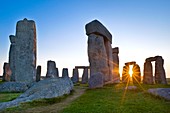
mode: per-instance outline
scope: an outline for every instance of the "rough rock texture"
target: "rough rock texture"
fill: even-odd
[[[140,68],[138,64],[135,64],[132,69],[133,71],[132,77],[133,83],[138,83],[138,85],[141,81],[141,75]]]
[[[91,75],[89,81],[88,82],[89,88],[98,88],[103,87],[104,84],[103,79],[104,75],[100,72],[99,72],[95,74],[93,74]]]
[[[82,79],[81,83],[84,84],[88,83],[88,68],[84,68],[83,72]]]
[[[40,81],[41,77],[41,66],[37,66],[36,75],[36,82]]]
[[[17,22],[16,31],[16,35],[14,36],[10,36],[11,46],[10,45],[9,59],[10,67],[12,71],[12,80],[14,80],[17,82],[25,82],[30,83],[35,81],[36,77],[36,30],[35,23],[33,20],[29,20],[25,19]]]
[[[49,78],[57,78],[58,77],[57,68],[56,70],[56,65],[55,61],[53,61],[49,60],[47,63],[47,72],[46,77]]]
[[[125,83],[129,82],[130,80],[129,70],[129,66],[125,66],[123,67],[122,78],[122,82]]]
[[[73,75],[71,79],[73,83],[75,83],[79,82],[79,75],[78,68],[74,68],[76,69],[73,69]]]
[[[108,41],[109,40],[112,44],[112,36],[110,32],[108,31],[104,25],[101,24],[103,23],[101,23],[97,20],[95,20],[91,22],[87,24],[86,23],[85,30],[86,28],[86,33],[89,37],[90,34],[95,34],[103,36],[105,39],[106,37]]]
[[[162,57],[160,56],[156,56],[155,69],[155,83],[162,84],[167,84],[165,70],[163,66],[164,65],[164,61]]]
[[[151,62],[145,62],[144,65],[144,70],[143,83],[146,84],[153,84],[154,83],[153,80],[153,75],[152,66]]]
[[[31,101],[33,100],[45,98],[50,98],[57,97],[61,96],[65,94],[69,94],[70,92],[73,88],[73,84],[71,80],[67,78],[47,78],[47,79],[40,81],[36,83],[29,89],[24,93],[22,94],[16,99],[12,101],[8,102],[0,103],[0,110],[2,110],[9,107],[18,106],[20,103],[25,102]]]
[[[26,83],[20,82],[5,82],[1,84],[0,85],[0,92],[23,92],[27,90],[30,86],[29,87]]]
[[[120,79],[119,68],[119,55],[118,57],[119,52],[119,48],[117,47],[113,48],[112,47],[112,51],[113,63],[113,79],[114,83],[120,83]]]
[[[9,63],[6,63],[5,61],[3,68],[3,76],[2,81],[10,81],[10,77],[12,73],[10,67]]]
[[[153,95],[161,97],[167,99],[165,100],[170,100],[170,88],[155,88],[151,89],[148,89],[148,93],[149,93]]]
[[[62,73],[62,78],[69,78],[68,69],[69,68],[63,68]]]

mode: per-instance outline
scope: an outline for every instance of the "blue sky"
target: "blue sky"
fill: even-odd
[[[143,64],[146,58],[149,57],[159,55],[163,56],[165,62],[164,66],[168,77],[170,77],[170,51],[169,53],[170,45],[170,0],[0,0],[0,76],[2,73],[3,63],[8,61],[8,54],[10,42],[9,39],[9,35],[15,34],[16,26],[16,22],[25,18],[34,20],[36,22],[37,32],[37,40],[38,54],[37,65],[42,65],[43,72],[42,76],[46,74],[46,70],[47,60],[52,60],[56,61],[56,64],[59,69],[60,73],[62,68],[68,67],[70,76],[71,76],[73,67],[79,65],[89,65],[88,61],[87,52],[87,37],[85,34],[85,24],[95,19],[97,19],[104,24],[113,35],[113,40],[112,47],[119,47],[120,51],[119,58],[120,56],[120,73],[122,70],[122,68],[125,62],[135,61],[139,64],[141,68],[141,72],[143,72]]]

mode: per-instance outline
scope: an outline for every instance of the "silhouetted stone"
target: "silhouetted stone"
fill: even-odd
[[[84,84],[88,83],[88,68],[84,68],[82,78],[82,82],[80,83]]]
[[[143,83],[146,84],[153,84],[153,75],[152,66],[151,62],[145,62],[144,65],[144,70]]]
[[[3,70],[3,76],[2,81],[10,81],[10,77],[12,72],[11,71],[9,63],[4,63]]]
[[[130,62],[125,63],[126,66],[133,65],[135,65],[137,63],[134,61]]]
[[[68,69],[69,68],[63,68],[62,73],[62,78],[69,78]]]
[[[41,66],[37,66],[36,77],[36,82],[40,81],[41,77]]]
[[[156,56],[155,69],[155,83],[162,84],[167,84],[165,71],[163,65],[164,65],[164,61],[162,57],[160,56]]]
[[[91,75],[90,78],[88,82],[89,88],[98,88],[103,87],[104,83],[103,80],[103,76],[104,76],[101,72],[97,72],[99,73],[93,74]]]
[[[13,80],[14,80],[18,82],[25,82],[30,83],[35,81],[36,77],[36,30],[35,23],[33,20],[29,20],[25,19],[17,22],[16,31],[16,35],[14,36],[10,36],[11,46],[10,45],[9,60],[10,66],[13,74],[11,78],[13,82]]]
[[[113,63],[113,82],[115,83],[119,83],[120,81],[119,67],[119,58],[118,54],[119,52],[119,48],[117,47],[113,48],[112,47],[112,51]]]
[[[78,68],[74,68],[73,71],[73,75],[71,79],[73,83],[75,83],[79,82],[79,75]]]
[[[108,40],[112,43],[112,37],[111,33],[107,30],[105,26],[97,20],[93,20],[93,21],[87,24],[86,24],[85,28],[86,30],[86,34],[89,36],[91,34],[101,35],[102,36]]]
[[[58,77],[57,73],[58,75],[56,67],[56,63],[53,61],[49,60],[47,63],[47,72],[46,77],[49,78],[57,78]]]
[[[135,64],[132,69],[133,71],[132,77],[133,83],[138,83],[138,85],[141,81],[141,75],[140,68],[138,64]]]
[[[130,67],[126,65],[126,66],[123,67],[122,78],[122,82],[125,83],[130,82],[129,68]]]

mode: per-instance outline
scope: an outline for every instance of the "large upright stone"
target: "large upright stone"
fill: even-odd
[[[90,75],[94,74],[98,72],[100,72],[104,74],[104,79],[103,79],[105,83],[108,82],[113,81],[113,71],[112,73],[113,67],[113,63],[112,50],[111,46],[112,40],[112,35],[110,33],[99,21],[95,20],[91,22],[87,24],[86,23],[85,29],[86,27],[86,33],[88,36],[88,54],[90,65]]]
[[[118,57],[119,52],[119,48],[117,47],[113,48],[112,47],[112,51],[113,63],[113,79],[114,83],[119,83],[120,81],[119,67],[119,55]]]
[[[62,78],[69,78],[68,69],[69,68],[63,68],[62,73]]]
[[[40,81],[41,79],[41,66],[37,66],[36,75],[36,82]]]
[[[162,84],[167,84],[165,71],[163,65],[164,65],[164,61],[162,57],[160,56],[156,56],[155,69],[155,83]]]
[[[47,63],[47,72],[46,77],[49,78],[54,78],[58,77],[57,74],[56,64],[55,61],[53,61],[49,60]]]
[[[132,77],[133,83],[138,83],[138,85],[141,81],[141,75],[140,68],[138,64],[133,65],[133,69],[132,67],[133,72]]]
[[[82,82],[80,83],[84,84],[88,83],[88,68],[84,68],[82,78]]]
[[[71,79],[73,83],[75,83],[79,82],[79,75],[78,68],[74,68],[73,71],[73,75]]]
[[[154,83],[153,80],[153,75],[152,66],[151,62],[147,61],[149,62],[145,62],[144,65],[144,70],[143,83],[146,84],[153,84]]]
[[[130,82],[130,77],[129,70],[129,66],[125,65],[123,68],[122,77],[122,81],[123,83],[127,83]]]
[[[14,75],[12,75],[12,80],[14,80],[20,82],[25,82],[30,83],[34,81],[35,81],[36,77],[36,28],[35,23],[33,20],[29,20],[25,19],[17,22],[16,31],[16,35],[10,37],[11,44],[9,56],[9,63],[11,64],[11,68],[12,72]]]
[[[11,71],[9,63],[6,63],[5,61],[3,68],[3,76],[2,81],[10,81],[10,77],[12,72]]]

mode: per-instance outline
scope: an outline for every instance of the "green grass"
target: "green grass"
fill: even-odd
[[[13,100],[18,97],[21,93],[0,93],[0,102],[5,102]]]
[[[115,84],[113,85],[108,85],[103,88],[99,89],[87,90],[85,94],[84,94],[79,98],[73,102],[66,108],[61,112],[64,113],[169,113],[170,111],[170,102],[165,100],[161,98],[152,96],[146,93],[144,93],[144,91],[150,88],[166,87],[170,87],[170,85],[145,85],[139,86],[138,84],[138,90],[128,91],[130,90],[125,91],[124,89],[125,85],[123,84]],[[126,95],[125,93],[126,91]]]

